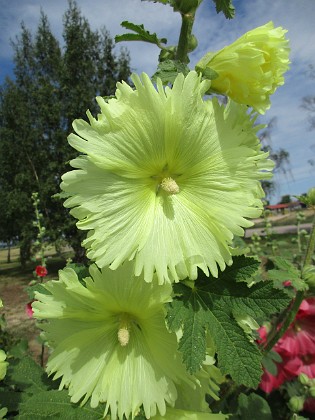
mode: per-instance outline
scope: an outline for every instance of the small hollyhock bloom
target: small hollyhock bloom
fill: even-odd
[[[42,277],[43,277],[47,276],[48,272],[45,266],[39,266],[41,265],[37,266],[36,265],[35,271],[37,276]]]
[[[218,77],[212,80],[211,85],[211,90],[228,96],[235,101],[244,104],[251,106],[258,112],[262,114],[270,107],[270,95],[274,93],[277,87],[284,84],[284,79],[283,74],[289,69],[289,51],[288,40],[284,37],[287,31],[280,27],[275,28],[271,21],[246,33],[230,45],[225,47],[219,51],[214,53],[207,53],[199,62],[196,66],[196,69],[202,71],[209,67],[217,73]]]
[[[133,418],[142,405],[148,419],[158,413],[165,415],[167,404],[173,406],[178,396],[175,384],[184,383],[190,384],[192,393],[199,383],[197,379],[187,373],[181,359],[181,355],[177,350],[177,334],[168,332],[165,322],[164,304],[171,300],[172,289],[170,284],[158,285],[156,279],[150,283],[144,282],[143,278],[133,277],[133,263],[127,262],[114,271],[106,268],[101,271],[94,264],[90,268],[90,276],[84,279],[86,287],[79,281],[76,273],[70,268],[61,269],[59,281],[46,282],[44,286],[51,294],[35,293],[37,301],[33,303],[34,317],[40,319],[47,319],[48,323],[41,323],[40,327],[44,330],[44,337],[53,349],[48,361],[47,370],[49,374],[54,374],[54,379],[61,378],[60,389],[68,387],[72,402],[85,402],[90,398],[91,407],[95,407],[101,402],[106,402],[104,417],[110,409],[111,419]]]
[[[247,114],[247,107],[231,102],[226,106],[220,105],[216,99],[204,101],[203,96],[210,86],[210,81],[202,81],[195,71],[186,76],[178,75],[172,88],[163,88],[162,83],[158,80],[156,89],[147,75],[143,74],[141,79],[133,74],[134,90],[124,82],[117,85],[116,98],[107,102],[101,97],[96,98],[102,112],[95,120],[88,111],[90,123],[75,119],[73,126],[76,133],[69,136],[69,144],[83,154],[70,163],[76,169],[65,174],[61,187],[69,196],[64,206],[72,208],[71,214],[79,220],[77,224],[79,229],[90,231],[83,245],[88,249],[87,256],[101,268],[108,266],[114,270],[127,260],[135,260],[135,275],[139,276],[143,272],[145,281],[151,281],[155,271],[160,283],[176,281],[188,277],[195,280],[198,266],[207,274],[218,275],[218,266],[222,270],[232,262],[230,246],[234,236],[243,236],[245,227],[253,226],[246,218],[255,218],[261,214],[263,193],[259,180],[269,178],[273,165],[261,148],[257,133],[259,127],[254,126],[255,117]]]

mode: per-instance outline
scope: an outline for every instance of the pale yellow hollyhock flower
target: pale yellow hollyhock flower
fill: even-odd
[[[143,274],[145,281],[150,282],[155,272],[160,283],[178,281],[188,277],[195,280],[198,267],[208,275],[218,276],[218,267],[222,270],[232,262],[231,246],[234,236],[243,236],[244,229],[253,225],[247,218],[256,218],[261,214],[263,193],[259,180],[269,178],[273,165],[264,151],[256,134],[260,126],[254,125],[255,117],[247,112],[247,107],[231,101],[225,106],[218,103],[217,98],[207,101],[202,100],[210,85],[210,81],[201,81],[201,77],[192,71],[185,78],[182,73],[177,76],[172,88],[164,88],[160,79],[155,87],[147,75],[132,76],[135,89],[122,82],[117,85],[116,98],[107,102],[102,98],[96,98],[102,111],[96,119],[88,112],[89,122],[76,119],[73,125],[76,134],[69,135],[69,143],[82,154],[70,163],[74,170],[63,175],[61,187],[68,196],[64,206],[72,208],[71,214],[78,219],[77,228],[90,232],[83,244],[88,249],[87,256],[101,268],[109,266],[114,271],[126,260],[135,260],[135,276]]]
[[[47,319],[48,323],[41,323],[40,327],[44,330],[44,337],[52,349],[47,365],[47,372],[54,375],[54,379],[61,378],[60,389],[67,387],[72,402],[84,404],[89,398],[92,407],[96,407],[100,402],[106,402],[104,416],[110,412],[111,420],[134,418],[142,406],[146,417],[150,418],[158,414],[165,415],[167,406],[173,407],[178,398],[177,387],[186,385],[191,394],[202,387],[201,380],[187,373],[177,348],[177,339],[175,333],[170,333],[166,327],[164,304],[171,300],[172,288],[170,284],[158,285],[156,279],[150,283],[146,283],[143,278],[134,276],[132,262],[126,262],[114,271],[107,268],[100,270],[94,265],[90,266],[90,277],[84,279],[85,285],[80,282],[74,270],[67,268],[59,272],[59,281],[46,282],[44,286],[50,294],[36,293],[33,305],[34,317],[38,319]]]
[[[283,74],[289,69],[289,51],[288,40],[284,37],[287,31],[280,27],[275,28],[273,23],[271,22],[247,32],[233,43],[214,53],[210,52],[205,55],[199,62],[195,68],[203,73],[206,68],[210,68],[216,72],[218,77],[212,80],[211,90],[218,93],[226,95],[235,101],[252,107],[258,112],[262,114],[270,107],[270,95],[274,93],[277,87],[284,84],[284,79]]]

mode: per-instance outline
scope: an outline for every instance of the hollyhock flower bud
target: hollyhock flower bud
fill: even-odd
[[[274,93],[278,86],[283,85],[284,81],[283,74],[289,69],[289,52],[288,41],[285,37],[286,30],[280,27],[275,28],[271,21],[246,33],[230,45],[215,53],[208,53],[200,60],[196,66],[197,71],[203,72],[206,68],[209,68],[217,73],[218,77],[211,80],[211,90],[228,96],[237,102],[251,106],[258,112],[262,114],[270,107],[270,95]]]
[[[304,405],[305,399],[305,397],[299,396],[295,396],[291,397],[288,404],[289,404],[289,408],[294,412],[298,412],[302,410]]]

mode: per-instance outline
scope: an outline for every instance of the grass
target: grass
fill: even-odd
[[[299,251],[298,249],[298,245],[295,241],[296,235],[292,234],[273,234],[269,240],[265,237],[262,236],[259,243],[261,250],[261,255],[269,255],[270,257],[275,256],[281,256],[290,260],[292,260],[293,256],[298,255]],[[305,251],[306,244],[306,240],[303,238],[301,243],[302,247],[302,251]],[[246,238],[245,241],[247,245],[251,245],[252,241],[251,238]],[[273,252],[270,242],[276,246],[276,248]]]

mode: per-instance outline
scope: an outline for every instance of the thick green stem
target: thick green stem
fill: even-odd
[[[267,343],[264,348],[264,352],[268,353],[278,341],[285,333],[291,324],[294,320],[296,315],[303,300],[305,292],[303,291],[298,291],[294,300],[292,304],[287,308],[286,312],[282,317],[283,321],[281,326],[278,330],[276,329],[269,335]],[[304,268],[311,263],[312,257],[314,251],[315,241],[315,214],[314,216],[313,223],[309,240],[305,257],[304,262],[301,269],[301,274]]]
[[[192,29],[194,22],[195,16],[195,12],[190,12],[185,14],[183,13],[181,14],[182,20],[181,30],[180,33],[177,49],[176,55],[176,59],[184,63],[189,63],[188,50],[189,40],[192,33]]]
[[[304,298],[304,293],[303,291],[299,291],[296,295],[293,305],[288,308],[284,320],[280,329],[276,330],[268,337],[268,341],[266,346],[264,348],[264,353],[268,353],[278,341],[284,334],[290,325],[293,321]]]

